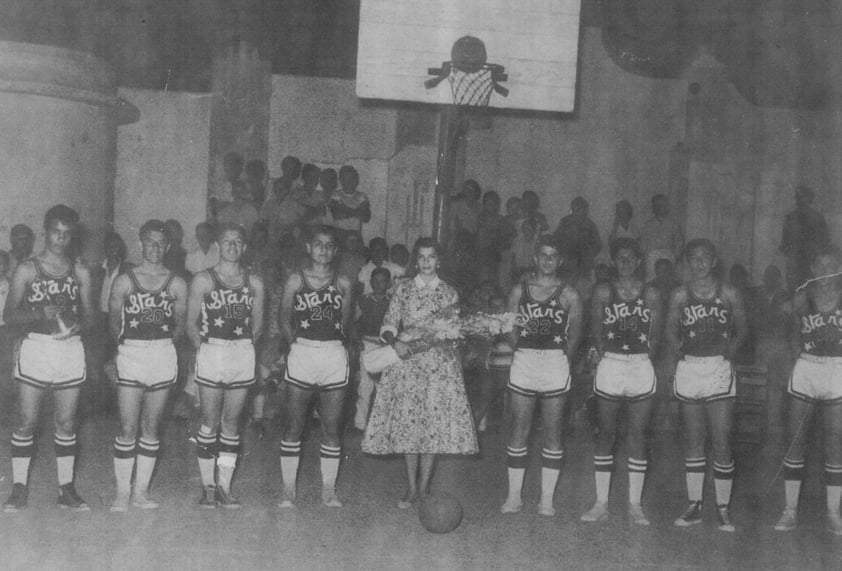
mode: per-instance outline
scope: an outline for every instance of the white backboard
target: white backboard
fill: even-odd
[[[574,110],[579,24],[580,0],[361,0],[356,90],[358,97],[440,104],[454,103],[450,82],[446,80],[429,90],[423,83],[432,77],[427,69],[441,67],[442,63],[451,59],[451,49],[456,39],[468,35],[481,39],[485,44],[488,63],[502,65],[508,78],[499,84],[510,91],[505,98],[496,92],[491,94],[489,106],[498,108],[566,112]]]

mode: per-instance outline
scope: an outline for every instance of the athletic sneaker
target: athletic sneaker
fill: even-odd
[[[827,523],[826,530],[835,535],[842,535],[842,517],[837,513],[835,514],[829,513],[827,519]]]
[[[137,508],[144,509],[156,509],[159,507],[159,503],[149,498],[146,493],[138,490],[134,490],[131,499],[131,505]]]
[[[780,518],[774,527],[774,530],[783,532],[792,530],[796,528],[797,524],[796,510],[792,508],[786,508],[783,512]]]
[[[721,531],[730,532],[735,532],[735,527],[731,520],[730,511],[728,505],[723,504],[717,506],[717,512],[719,524],[717,528]]]
[[[633,503],[629,503],[628,509],[628,513],[630,521],[635,524],[639,525],[646,526],[650,525],[650,522],[644,512],[641,505]]]
[[[12,491],[9,497],[3,505],[3,511],[9,513],[13,513],[26,508],[27,507],[28,489],[26,485],[21,483],[15,483],[13,486]]]
[[[606,520],[609,516],[608,508],[606,502],[596,502],[591,509],[580,517],[580,521],[585,522],[597,522]]]
[[[702,520],[702,501],[693,501],[679,518],[675,520],[674,525],[681,527],[685,527],[700,523]]]
[[[215,497],[217,504],[221,507],[228,509],[236,509],[240,508],[242,504],[232,495],[230,491],[226,491],[221,487],[217,485]]]
[[[202,495],[199,502],[200,508],[207,509],[213,509],[217,507],[216,494],[216,486],[212,485],[203,487]]]
[[[64,509],[68,509],[76,511],[89,511],[90,509],[87,503],[78,495],[72,482],[67,484],[60,486],[60,493],[57,502],[60,508]]]

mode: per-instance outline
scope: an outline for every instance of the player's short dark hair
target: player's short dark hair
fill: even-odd
[[[357,177],[359,176],[358,172],[356,168],[350,165],[343,165],[339,170],[338,174],[340,178],[344,175],[348,175],[351,174]]]
[[[156,219],[150,219],[143,223],[139,231],[139,238],[142,240],[152,232],[162,232],[169,242],[169,237],[167,234],[165,224],[163,221]]]
[[[75,210],[63,204],[52,206],[46,213],[44,219],[44,229],[49,230],[52,225],[57,222],[60,222],[75,229],[79,222],[79,215]]]
[[[308,176],[313,173],[320,173],[319,167],[311,163],[307,163],[302,166],[301,173],[302,178],[306,178]]]
[[[700,248],[705,250],[710,254],[712,258],[716,258],[717,256],[716,248],[712,241],[705,238],[696,238],[691,240],[686,244],[685,251],[685,259],[689,260],[692,251]]]
[[[542,247],[549,247],[553,249],[560,255],[562,255],[562,251],[561,246],[559,242],[556,237],[552,234],[546,233],[548,234],[543,234],[536,239],[535,246],[534,250],[536,254],[539,252]]]
[[[387,279],[391,280],[391,274],[390,270],[386,268],[381,266],[374,269],[371,274],[370,281],[373,281],[376,276],[382,275],[386,277]]]
[[[219,224],[216,230],[216,240],[218,243],[226,232],[237,232],[244,243],[248,240],[246,229],[240,224],[233,222],[225,222],[220,224]]]
[[[627,237],[621,237],[612,240],[609,246],[610,254],[612,260],[615,260],[621,250],[628,250],[632,252],[639,261],[644,257],[638,241]]]
[[[287,156],[282,159],[281,164],[282,171],[286,165],[287,169],[301,170],[301,160],[294,156]]]
[[[308,226],[303,233],[305,243],[311,242],[316,236],[320,234],[329,236],[337,245],[339,242],[338,234],[335,228],[331,226],[322,224],[323,225],[316,225]]]

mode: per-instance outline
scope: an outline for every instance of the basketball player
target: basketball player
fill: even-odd
[[[563,414],[567,394],[571,385],[569,366],[570,358],[577,351],[582,329],[582,303],[576,290],[562,281],[557,272],[562,262],[559,246],[551,235],[545,235],[536,240],[534,261],[535,272],[513,287],[507,302],[507,311],[519,313],[521,325],[512,332],[512,346],[516,347],[513,358],[508,386],[513,420],[507,452],[509,494],[501,509],[501,513],[517,513],[522,507],[521,493],[525,470],[528,462],[527,447],[536,402],[540,402],[543,433],[541,495],[538,514],[548,516],[554,516],[553,498],[563,458],[562,436]]]
[[[580,518],[584,522],[594,522],[607,519],[609,491],[614,464],[613,452],[615,443],[617,418],[622,406],[626,404],[628,421],[627,431],[629,484],[629,518],[635,524],[646,525],[650,523],[641,506],[641,496],[648,464],[645,436],[656,388],[655,372],[651,360],[660,343],[662,311],[660,294],[655,288],[647,286],[636,275],[643,256],[635,239],[619,238],[611,242],[611,254],[618,276],[616,281],[598,284],[594,291],[591,314],[592,360],[598,364],[594,381],[599,421],[599,436],[594,457],[595,478],[597,499],[593,507]]]
[[[187,333],[197,352],[195,380],[198,386],[201,412],[201,426],[196,436],[198,461],[203,487],[200,508],[213,508],[217,506],[230,509],[238,508],[242,505],[231,493],[231,482],[239,451],[239,419],[248,394],[248,387],[255,382],[255,344],[262,331],[264,292],[262,279],[242,268],[240,261],[246,247],[246,233],[244,227],[227,222],[219,227],[217,239],[220,250],[220,260],[214,267],[197,274],[190,285],[187,313]]]
[[[114,280],[109,301],[109,320],[112,338],[120,340],[117,353],[117,395],[122,428],[114,441],[114,466],[118,492],[110,511],[125,512],[130,505],[143,509],[157,509],[158,503],[148,498],[148,488],[159,450],[158,426],[171,388],[177,377],[177,356],[174,342],[184,331],[187,296],[187,283],[163,265],[163,258],[169,246],[164,222],[150,219],[141,226],[139,234],[142,254],[141,265],[129,269]],[[133,470],[135,474],[134,490],[130,489]],[[137,442],[138,427],[141,436]]]
[[[793,348],[800,353],[789,381],[789,425],[791,440],[784,462],[785,491],[786,507],[774,530],[787,531],[796,528],[798,500],[805,473],[805,440],[816,406],[820,404],[824,433],[825,475],[828,531],[836,535],[842,535],[842,518],[840,514],[840,497],[842,493],[842,370],[842,279],[836,274],[842,270],[842,253],[834,247],[827,247],[814,256],[810,271],[817,279],[795,295],[793,317]]]
[[[735,531],[729,508],[735,465],[729,440],[733,422],[736,385],[731,360],[747,335],[746,317],[742,298],[736,288],[715,278],[712,271],[717,261],[715,246],[707,239],[695,239],[688,242],[685,253],[690,273],[690,281],[674,290],[670,297],[666,329],[669,357],[676,363],[674,392],[680,402],[686,441],[685,467],[689,506],[675,522],[676,526],[684,527],[700,523],[702,519],[702,494],[706,469],[705,446],[707,431],[712,435],[713,466],[719,530],[731,532]]]
[[[352,284],[346,276],[338,274],[332,267],[337,248],[335,232],[332,227],[320,226],[315,228],[306,243],[306,250],[309,258],[302,271],[292,274],[287,280],[281,302],[281,332],[290,345],[285,376],[285,386],[287,407],[280,460],[283,483],[283,495],[279,507],[288,508],[293,506],[296,496],[296,482],[301,450],[301,437],[307,417],[308,406],[315,392],[319,392],[319,415],[322,427],[320,452],[322,480],[322,504],[339,509],[343,505],[334,493],[341,452],[340,433],[341,414],[348,380],[348,357],[344,342],[353,304]]]
[[[49,209],[44,217],[45,246],[42,252],[19,265],[14,274],[4,313],[4,320],[28,332],[21,344],[15,372],[19,392],[18,396],[19,422],[11,437],[13,489],[3,508],[7,512],[15,512],[26,507],[28,492],[28,472],[34,449],[34,434],[39,422],[40,407],[46,390],[51,390],[54,399],[55,447],[59,492],[58,503],[61,508],[82,511],[89,511],[89,506],[77,493],[73,484],[75,459],[77,454],[76,415],[81,385],[86,379],[85,356],[80,334],[91,324],[91,277],[87,268],[70,257],[69,250],[78,226],[78,214],[68,206],[58,205]]]

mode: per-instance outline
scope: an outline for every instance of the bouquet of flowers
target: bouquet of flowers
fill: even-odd
[[[425,351],[437,345],[454,345],[463,340],[470,338],[490,338],[500,334],[510,332],[516,324],[518,317],[515,313],[492,314],[481,312],[476,312],[461,316],[459,306],[453,305],[433,313],[422,321],[400,332],[398,336],[398,340],[409,345],[410,352],[414,354]],[[363,366],[371,373],[378,373],[398,362],[400,358],[391,346],[384,346],[363,354]]]

